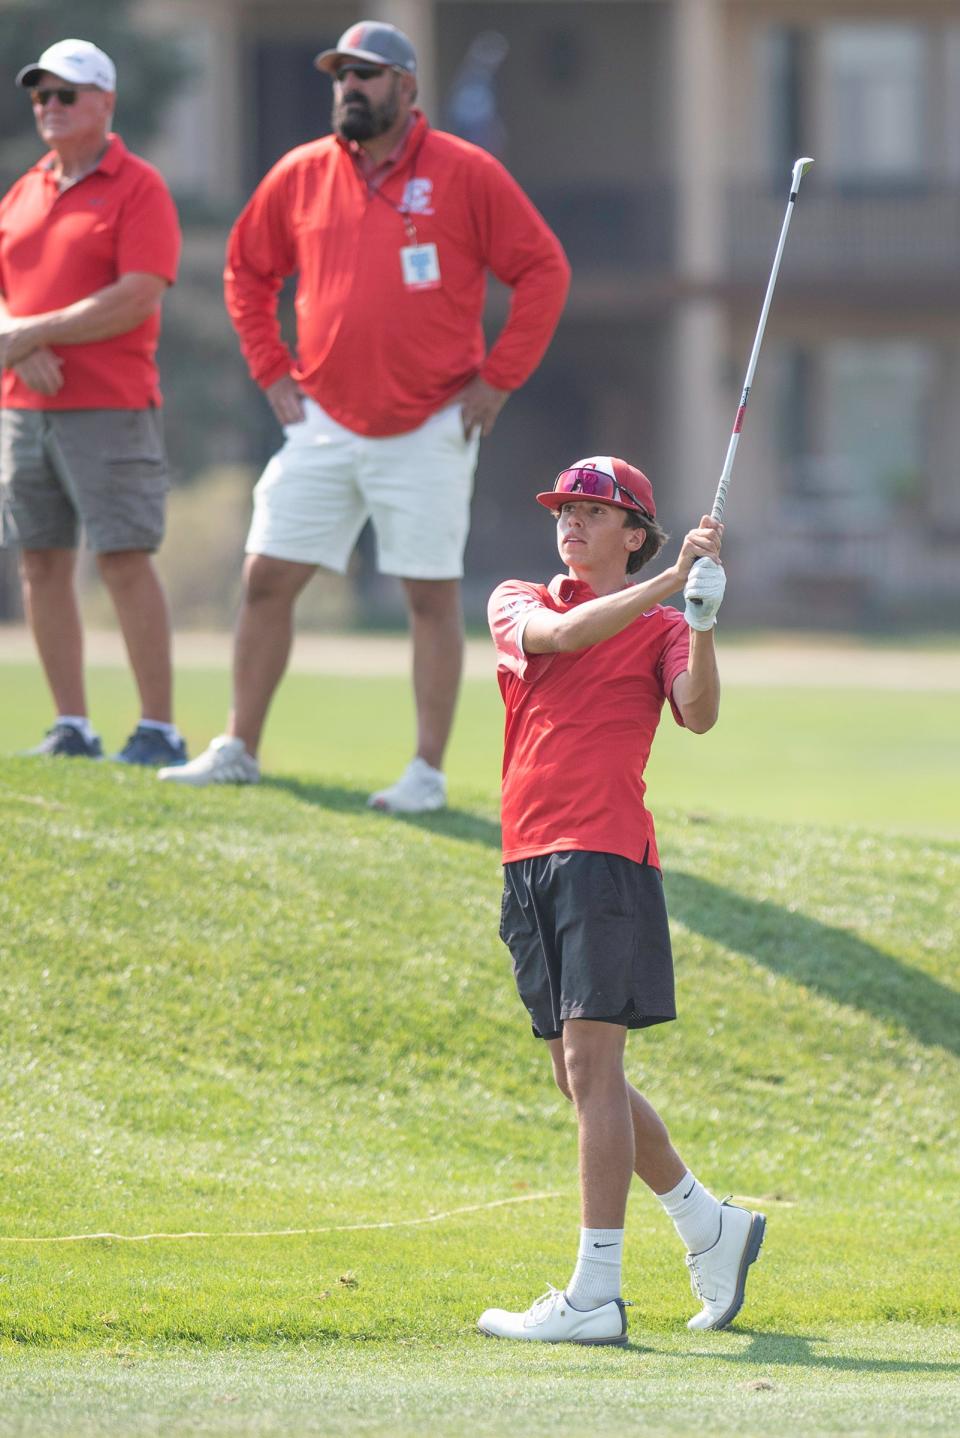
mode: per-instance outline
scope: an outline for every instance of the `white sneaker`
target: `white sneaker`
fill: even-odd
[[[195,759],[182,765],[160,768],[157,773],[158,779],[198,787],[214,784],[250,784],[259,782],[260,772],[257,760],[249,754],[242,739],[222,735],[215,738],[204,752]]]
[[[764,1216],[736,1206],[725,1200],[721,1206],[720,1234],[712,1247],[697,1254],[687,1254],[686,1262],[690,1271],[692,1292],[703,1302],[702,1311],[689,1320],[687,1327],[693,1330],[714,1330],[724,1328],[735,1318],[743,1304],[748,1267],[758,1258],[764,1235],[766,1220]]]
[[[625,1345],[627,1341],[627,1325],[624,1302],[619,1298],[612,1300],[598,1308],[587,1311],[575,1310],[568,1302],[565,1293],[552,1287],[524,1313],[514,1313],[495,1308],[486,1310],[478,1321],[478,1329],[487,1336],[542,1342],[570,1342],[588,1345]]]
[[[406,768],[398,781],[391,786],[371,795],[367,802],[369,807],[387,812],[404,813],[419,813],[439,810],[445,807],[447,800],[445,774],[416,756]]]

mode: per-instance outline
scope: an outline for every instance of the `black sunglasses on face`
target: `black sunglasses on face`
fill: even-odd
[[[388,67],[357,63],[348,63],[337,68],[336,79],[341,82],[347,76],[352,74],[361,81],[373,80],[381,76]]]
[[[76,89],[58,88],[43,89],[37,88],[30,91],[31,103],[38,105],[42,108],[46,106],[52,98],[56,97],[62,106],[69,107],[76,103],[79,93]]]

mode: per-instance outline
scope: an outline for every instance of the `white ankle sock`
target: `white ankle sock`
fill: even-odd
[[[88,742],[97,737],[96,732],[92,727],[87,716],[81,715],[68,715],[58,714],[55,721],[59,724],[67,724],[78,730]]]
[[[668,1215],[673,1219],[677,1231],[689,1252],[700,1253],[711,1247],[719,1237],[721,1222],[721,1204],[688,1170],[677,1185],[668,1192],[657,1196]]]
[[[621,1275],[624,1229],[610,1230],[582,1228],[580,1232],[580,1242],[577,1265],[565,1291],[569,1304],[579,1310],[593,1310],[621,1295]]]

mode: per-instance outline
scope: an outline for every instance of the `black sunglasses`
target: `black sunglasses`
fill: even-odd
[[[60,104],[66,107],[74,105],[77,101],[79,92],[75,89],[69,88],[51,88],[47,89],[37,88],[30,91],[30,98],[32,103],[41,107],[45,107],[53,97],[57,98]]]
[[[346,76],[352,74],[361,81],[373,80],[381,76],[387,67],[360,63],[348,63],[336,68],[335,77],[338,81],[342,81]]]

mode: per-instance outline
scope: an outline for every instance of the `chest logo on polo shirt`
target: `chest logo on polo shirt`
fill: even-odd
[[[411,214],[431,215],[435,213],[432,204],[433,183],[431,179],[419,177],[415,177],[408,181],[405,187],[401,204],[402,211]]]

